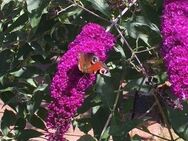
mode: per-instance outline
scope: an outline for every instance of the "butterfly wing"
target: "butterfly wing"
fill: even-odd
[[[107,70],[109,69],[107,67],[104,63],[100,61],[98,62],[97,62],[89,67],[88,66],[87,72],[96,74],[98,72],[102,74],[104,69],[104,71]],[[102,70],[102,71],[101,72],[101,70]],[[104,73],[105,73],[106,72],[104,72]]]
[[[89,73],[88,70],[89,66],[90,68],[92,64],[91,61],[92,57],[91,54],[84,53],[80,53],[79,56],[78,63],[78,67],[81,72],[85,73]]]
[[[79,55],[78,66],[79,70],[84,73],[88,73],[95,74],[98,72],[102,74],[106,74],[104,73],[108,72],[108,68],[103,62],[99,61],[98,57],[91,53],[80,53]]]

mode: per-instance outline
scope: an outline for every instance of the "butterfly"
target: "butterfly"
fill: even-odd
[[[79,53],[78,58],[78,67],[81,72],[84,73],[94,74],[99,73],[105,75],[109,73],[109,70],[105,63],[104,63],[101,61],[100,61],[99,57],[92,53]]]

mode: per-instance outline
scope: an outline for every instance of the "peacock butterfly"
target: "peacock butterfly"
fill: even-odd
[[[81,72],[84,73],[94,74],[99,73],[105,75],[109,73],[109,70],[105,63],[104,63],[101,61],[100,61],[99,57],[92,53],[79,53],[78,58],[78,67]]]

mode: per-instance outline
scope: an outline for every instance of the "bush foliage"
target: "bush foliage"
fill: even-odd
[[[108,141],[111,135],[114,141],[142,140],[139,136],[130,137],[128,133],[132,128],[139,128],[143,126],[145,121],[149,120],[150,116],[145,112],[138,113],[144,109],[151,111],[154,107],[158,109],[161,116],[162,123],[170,129],[172,127],[177,134],[183,139],[188,140],[188,125],[187,114],[188,106],[185,102],[182,110],[174,109],[173,101],[175,98],[166,84],[167,80],[167,76],[160,52],[161,41],[162,37],[160,33],[160,17],[162,13],[162,0],[63,0],[2,0],[0,3],[0,71],[0,97],[4,104],[10,106],[12,110],[5,109],[1,121],[1,140],[26,140],[43,135],[38,129],[46,129],[45,120],[48,111],[46,105],[51,101],[50,96],[49,88],[53,76],[56,71],[58,57],[63,55],[67,50],[68,45],[75,37],[86,23],[91,22],[97,23],[103,26],[116,36],[117,42],[106,63],[110,70],[111,76],[107,77],[97,74],[97,80],[94,86],[90,89],[87,92],[84,104],[79,109],[72,122],[73,126],[79,128],[82,132],[87,133],[92,128],[94,132],[94,136],[90,140]],[[90,109],[90,117],[82,115]],[[29,123],[33,128],[26,128],[26,123]],[[146,128],[142,128],[143,131],[149,132]]]

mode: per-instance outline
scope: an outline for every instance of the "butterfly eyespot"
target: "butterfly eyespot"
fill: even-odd
[[[91,62],[93,64],[94,64],[99,61],[99,58],[97,56],[93,56]]]
[[[108,70],[104,68],[103,68],[99,70],[99,73],[102,74],[107,74],[108,72]]]

